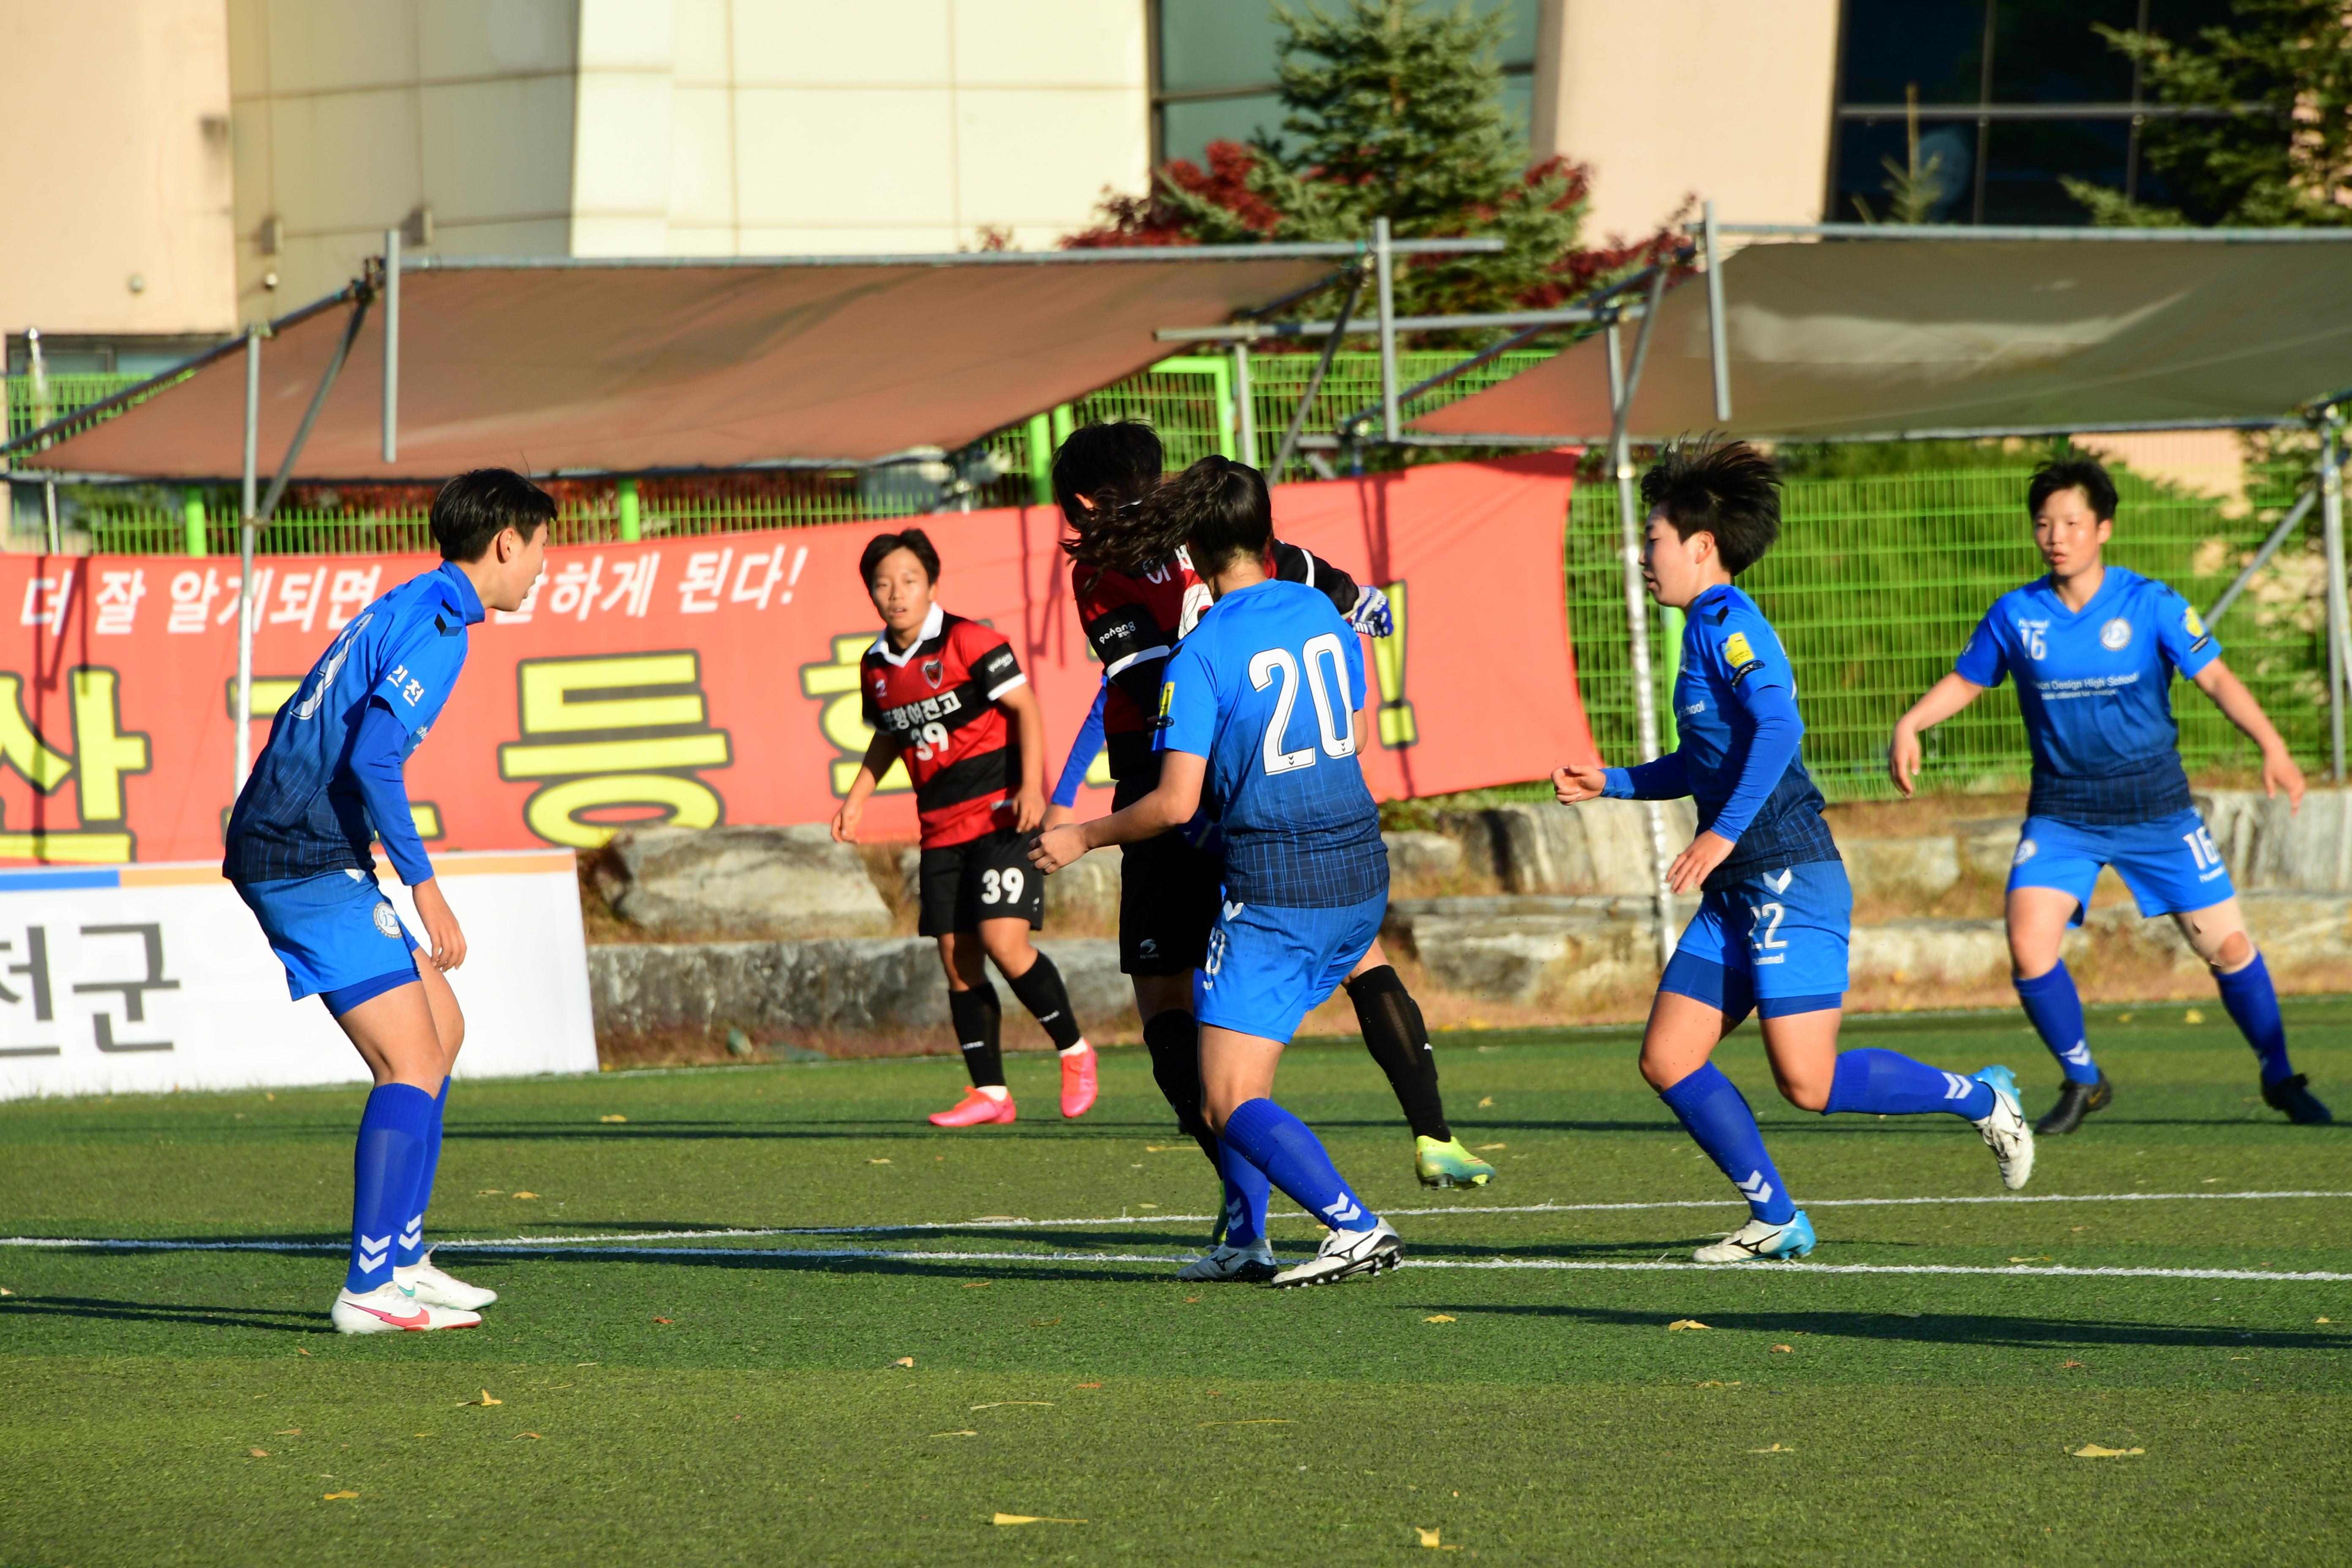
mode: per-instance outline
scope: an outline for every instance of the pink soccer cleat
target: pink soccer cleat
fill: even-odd
[[[1060,1058],[1062,1079],[1060,1100],[1061,1114],[1066,1119],[1074,1119],[1084,1115],[1095,1103],[1097,1091],[1097,1054],[1090,1045],[1082,1040],[1078,1047]]]
[[[930,1115],[928,1120],[934,1125],[949,1128],[958,1128],[993,1123],[1011,1124],[1017,1119],[1014,1103],[1008,1092],[1003,1099],[992,1098],[973,1088],[969,1089],[965,1099],[950,1110]]]

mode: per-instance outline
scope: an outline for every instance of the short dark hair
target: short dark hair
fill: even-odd
[[[499,534],[511,526],[526,542],[542,527],[551,523],[558,512],[555,500],[523,476],[507,468],[479,468],[456,476],[442,486],[432,503],[429,517],[430,532],[446,561],[468,563],[480,560]]]
[[[1156,489],[1139,506],[1139,535],[1168,546],[1159,552],[1164,557],[1178,543],[1187,548],[1194,573],[1205,580],[1240,555],[1262,559],[1274,542],[1270,497],[1263,473],[1252,467],[1214,455],[1202,458]]]
[[[1712,534],[1727,573],[1736,577],[1763,557],[1776,541],[1780,529],[1780,477],[1771,460],[1748,442],[1707,440],[1675,444],[1664,448],[1641,479],[1640,493],[1649,513],[1664,515],[1684,541],[1701,531]]]
[[[940,563],[938,552],[925,532],[919,529],[908,529],[901,531],[878,534],[868,542],[860,557],[861,582],[870,587],[877,569],[887,555],[902,549],[913,553],[926,572],[928,580],[936,584],[940,575]]]
[[[2051,461],[2037,471],[2031,479],[2028,491],[2028,517],[2037,517],[2046,501],[2056,494],[2070,489],[2081,489],[2097,520],[2112,521],[2116,515],[2117,501],[2116,488],[2100,462],[2086,457]]]
[[[1140,420],[1092,422],[1073,431],[1064,441],[1052,461],[1052,480],[1055,500],[1066,520],[1082,528],[1090,515],[1078,500],[1083,496],[1105,511],[1139,500],[1157,485],[1165,466],[1164,447],[1153,427]]]

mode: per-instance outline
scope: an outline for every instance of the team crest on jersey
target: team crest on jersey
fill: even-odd
[[[944,667],[943,657],[935,657],[923,661],[920,671],[933,689],[939,689],[943,678]]]
[[[381,934],[388,938],[398,939],[401,933],[400,924],[394,908],[387,902],[380,901],[373,908],[373,918],[375,927]]]
[[[2101,629],[2100,639],[2104,647],[2114,651],[2120,651],[2129,645],[2133,630],[2128,620],[2121,616],[2109,619]],[[2194,610],[2189,612],[2189,618],[2194,621]]]

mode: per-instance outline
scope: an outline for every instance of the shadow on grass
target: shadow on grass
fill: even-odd
[[[0,1322],[13,1316],[86,1319],[109,1321],[233,1328],[310,1335],[331,1335],[333,1331],[317,1311],[171,1303],[151,1303],[93,1298],[34,1296],[15,1298],[0,1306]]]
[[[2182,1325],[1960,1313],[1754,1312],[1709,1310],[1706,1319],[1710,1329],[1809,1335],[1866,1342],[1948,1344],[2050,1350],[2127,1346],[2242,1350],[2248,1347],[2341,1351],[2344,1340],[2315,1332]],[[1573,1305],[1432,1304],[1431,1309],[1463,1316],[1542,1318],[1609,1327],[1657,1328],[1660,1313]]]

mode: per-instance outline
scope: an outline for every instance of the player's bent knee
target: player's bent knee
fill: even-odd
[[[2217,950],[2206,959],[2210,966],[2223,973],[2233,973],[2250,965],[2256,956],[2256,951],[2248,935],[2242,931],[2230,932],[2219,944]]]
[[[1780,1086],[1784,1098],[1798,1109],[1817,1113],[1826,1113],[1831,1097],[1830,1084],[1807,1081],[1803,1083],[1783,1083]]]

